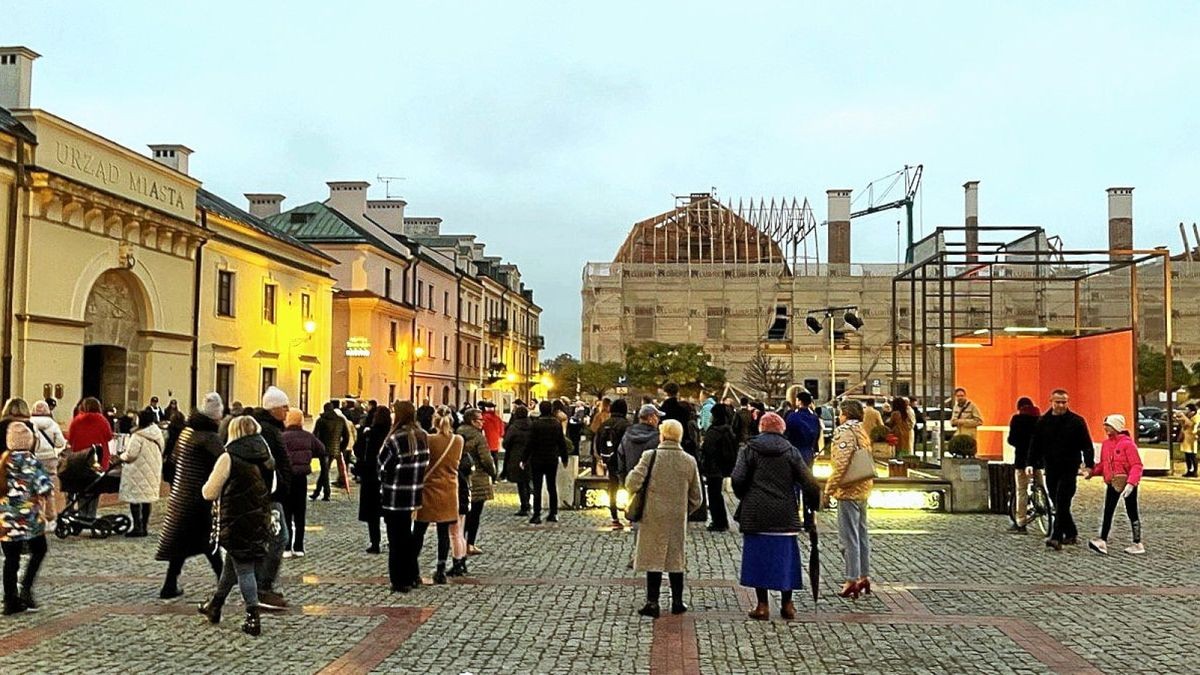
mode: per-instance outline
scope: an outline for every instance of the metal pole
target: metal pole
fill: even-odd
[[[1173,332],[1171,271],[1170,270],[1171,258],[1168,251],[1163,251],[1163,261],[1164,333],[1166,368],[1166,384],[1168,393],[1166,418],[1168,425],[1168,432],[1167,436],[1169,465],[1168,470],[1168,475],[1173,474],[1173,462],[1169,459],[1173,456],[1174,442],[1174,435],[1170,433],[1174,410],[1173,373]]]
[[[836,401],[837,394],[836,389],[836,362],[834,336],[834,325],[832,312],[826,312],[826,316],[829,320],[830,369],[831,375],[830,391],[831,393],[831,401]]]

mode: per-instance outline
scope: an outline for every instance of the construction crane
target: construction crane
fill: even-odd
[[[907,245],[905,257],[906,262],[912,263],[912,247],[914,243],[914,232],[913,209],[915,197],[919,189],[924,166],[919,164],[915,166],[905,165],[902,169],[870,183],[857,196],[866,195],[867,206],[850,214],[851,219],[901,207],[906,208],[907,224]],[[903,185],[903,196],[899,198],[892,198]]]

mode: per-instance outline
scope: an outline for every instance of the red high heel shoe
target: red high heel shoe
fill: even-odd
[[[858,589],[862,594],[867,595],[871,595],[871,584],[869,578],[864,577],[857,582]]]
[[[842,590],[838,594],[839,597],[845,598],[858,599],[860,591],[859,582],[855,581],[848,581],[843,584]]]

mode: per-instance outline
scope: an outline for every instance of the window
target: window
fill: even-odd
[[[272,284],[268,284],[264,286],[263,299],[263,317],[266,322],[272,324],[276,323],[276,286]]]
[[[384,281],[384,297],[391,298],[392,292],[392,276],[390,268],[385,268]]]
[[[308,213],[304,213],[292,212],[289,217],[289,222],[292,224],[304,224],[308,223],[312,214]]]
[[[416,296],[414,299],[414,305],[421,308],[421,303],[424,298],[424,282],[418,279],[416,283],[417,283],[416,292]]]
[[[233,317],[234,303],[233,297],[234,277],[234,272],[223,270],[218,270],[217,291],[217,300],[216,311],[218,316],[229,317]]]
[[[707,307],[706,330],[706,338],[713,340],[721,340],[724,336],[724,307]]]
[[[216,364],[215,383],[214,389],[221,397],[223,402],[227,405],[232,401],[233,364]]]
[[[402,300],[407,303],[410,299],[409,294],[409,280],[408,275],[402,275]]]
[[[442,355],[444,360],[449,361],[450,359],[450,353],[449,349],[448,336],[443,336],[442,349],[443,347]]]
[[[389,405],[395,402],[396,398],[396,383],[388,383],[388,401]]]
[[[428,289],[428,304],[427,306],[431,311],[435,309],[434,304],[434,288],[433,284],[429,284]]]
[[[276,384],[276,377],[277,369],[273,367],[263,367],[261,374],[261,393],[265,393],[268,388]]]
[[[448,292],[444,292],[443,312],[448,316],[450,315],[450,307],[449,294]]]
[[[427,339],[426,343],[428,346],[429,354],[428,352],[427,356],[432,359],[434,355],[432,352],[432,349],[434,345],[434,336],[432,331],[427,331]]]
[[[442,405],[450,405],[450,389],[448,386],[444,386],[442,392]]]
[[[788,331],[789,314],[787,305],[776,305],[775,314],[771,325],[768,329],[766,338],[769,340],[782,340],[786,339]]]
[[[389,349],[394,352],[397,350],[399,324],[395,321],[390,322],[390,326]]]
[[[300,370],[299,395],[299,408],[304,415],[309,415],[310,384],[311,370]]]
[[[634,325],[634,339],[653,339],[655,330],[654,308],[649,306],[634,307],[635,312]]]
[[[301,293],[301,315],[304,320],[310,319],[312,315],[311,306],[311,295],[307,293]]]

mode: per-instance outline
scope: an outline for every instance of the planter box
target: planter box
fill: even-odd
[[[894,455],[895,451],[894,447],[885,442],[873,442],[871,445],[873,457],[877,460],[890,460]]]
[[[944,457],[942,461],[942,477],[950,482],[953,495],[953,512],[987,512],[989,508],[989,487],[987,461],[973,458],[965,458]]]
[[[904,461],[892,459],[888,463],[888,478],[908,478],[908,466]]]

